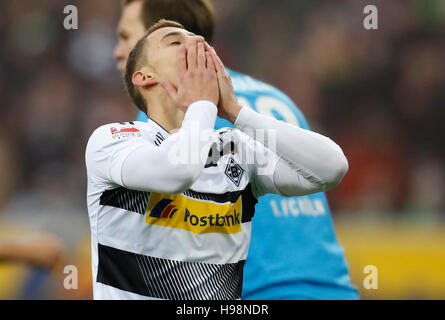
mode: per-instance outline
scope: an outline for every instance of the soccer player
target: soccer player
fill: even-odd
[[[93,133],[87,145],[86,158],[88,177],[88,206],[92,236],[94,298],[101,299],[239,299],[241,295],[243,269],[250,242],[251,224],[257,199],[268,192],[285,196],[303,195],[326,190],[338,185],[348,169],[348,163],[340,147],[327,137],[260,114],[239,104],[235,97],[230,78],[216,52],[205,44],[203,38],[187,31],[177,22],[162,20],[149,29],[131,52],[126,65],[125,82],[130,96],[137,107],[149,115],[149,122],[116,123],[102,126]],[[213,130],[217,114],[234,125],[236,129],[225,128],[217,131]],[[254,140],[256,132],[270,132],[277,139]]]
[[[244,271],[243,299],[358,299],[357,290],[351,285],[348,268],[343,249],[337,241],[328,203],[324,193],[316,193],[308,196],[284,198],[275,194],[269,194],[262,197],[256,206],[256,216],[253,223],[252,240]],[[119,40],[115,52],[119,70],[124,71],[127,58],[134,45],[147,29],[161,18],[178,21],[192,32],[205,37],[207,41],[211,41],[214,29],[214,13],[210,0],[124,0],[118,28]],[[287,96],[276,88],[240,73],[227,69],[232,79],[235,93],[241,103],[264,115],[273,116],[278,119],[305,129],[310,129],[308,123],[301,112]],[[214,128],[231,127],[231,123],[218,117]],[[137,120],[147,122],[147,115],[141,110]]]

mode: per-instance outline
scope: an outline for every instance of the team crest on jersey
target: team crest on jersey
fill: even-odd
[[[226,167],[225,172],[226,176],[238,187],[239,187],[244,171],[241,166],[236,163],[233,159],[234,158],[230,158],[229,162]]]

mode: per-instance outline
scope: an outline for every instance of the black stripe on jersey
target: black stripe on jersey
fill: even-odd
[[[200,200],[208,201],[212,201],[218,203],[235,203],[241,195],[242,197],[242,223],[251,221],[254,215],[255,210],[255,206],[258,202],[257,198],[253,194],[251,184],[249,183],[244,190],[238,191],[227,192],[223,194],[218,194],[202,193],[191,190],[190,189],[184,192],[183,194],[188,197]]]
[[[160,146],[160,145],[165,139],[159,131],[156,135],[155,140],[155,142],[154,140],[156,146]]]
[[[144,215],[146,211],[148,205],[150,193],[131,190],[121,187],[116,189],[108,190],[104,191],[100,198],[100,205],[110,206],[141,214]]]
[[[244,260],[237,263],[221,264],[215,264],[178,261],[158,258],[137,254],[103,245],[98,243],[99,261],[97,278],[98,282],[123,290],[150,297],[163,299],[186,300],[227,300],[240,299],[242,289]]]
[[[138,191],[130,190],[123,187],[104,191],[100,198],[100,205],[110,206],[145,215],[149,201],[150,193]],[[249,222],[252,220],[255,210],[255,206],[258,201],[253,194],[250,182],[244,190],[228,192],[221,194],[202,193],[191,190],[186,190],[183,194],[188,197],[199,200],[208,201],[212,201],[218,203],[235,203],[241,195],[242,197],[242,223]]]

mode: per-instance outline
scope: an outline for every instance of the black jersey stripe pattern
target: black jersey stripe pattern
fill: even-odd
[[[110,206],[141,214],[144,215],[146,211],[148,205],[150,194],[149,192],[143,192],[131,190],[121,187],[118,188],[104,191],[100,198],[100,205]]]
[[[146,212],[150,195],[150,193],[131,190],[122,187],[104,191],[100,199],[100,205],[110,206],[141,214],[143,216]],[[191,190],[187,190],[182,194],[191,198],[204,201],[212,201],[218,203],[235,203],[241,195],[242,197],[242,223],[249,222],[251,221],[254,215],[255,206],[258,201],[253,194],[251,184],[248,184],[244,190],[229,192],[222,194],[201,193]]]
[[[123,290],[149,297],[162,299],[181,300],[232,300],[241,298],[244,260],[237,263],[221,264],[215,264],[177,261],[141,255],[99,244],[98,248],[99,254],[99,262],[97,278],[98,282]]]
[[[161,144],[165,139],[162,134],[158,132],[155,137],[155,141],[154,142],[156,146],[160,146]]]
[[[258,201],[253,194],[252,188],[250,182],[244,190],[228,192],[222,194],[202,193],[191,190],[186,190],[183,194],[188,197],[199,200],[208,201],[212,201],[218,203],[235,203],[241,195],[242,197],[242,223],[251,221],[254,215],[255,207]]]

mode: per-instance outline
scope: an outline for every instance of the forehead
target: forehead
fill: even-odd
[[[120,21],[121,23],[126,22],[132,22],[136,21],[138,22],[142,20],[141,17],[142,1],[134,1],[124,6],[121,13],[121,17]]]
[[[183,29],[174,27],[164,27],[155,31],[146,37],[147,42],[152,44],[159,43],[162,39],[168,35],[173,33],[175,34],[179,34],[183,36],[189,36],[193,35],[193,34]]]

